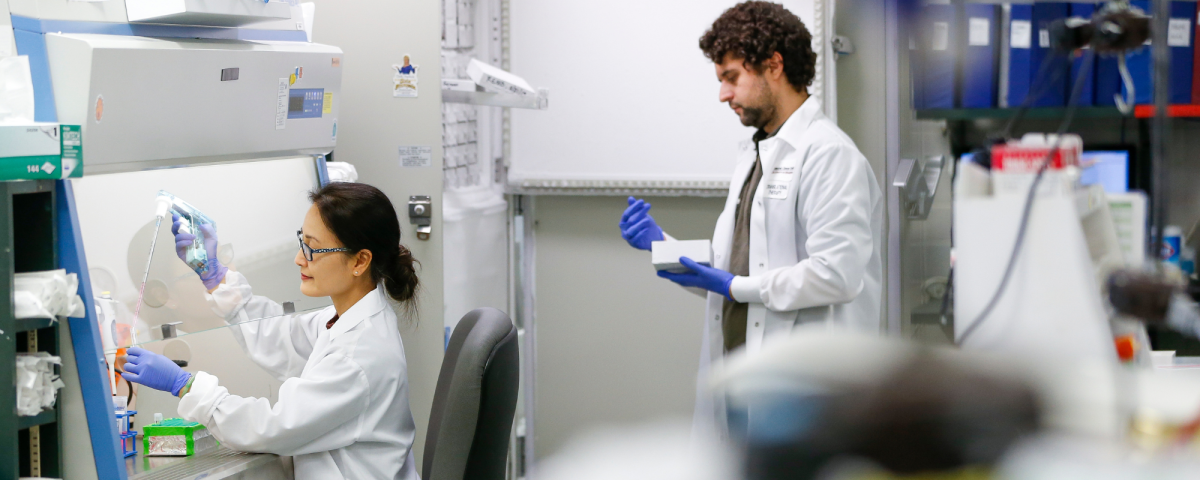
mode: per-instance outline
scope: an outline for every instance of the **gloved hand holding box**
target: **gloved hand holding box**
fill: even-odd
[[[703,265],[712,266],[712,249],[710,240],[666,240],[652,242],[652,262],[656,270],[661,271],[665,270],[674,273],[687,273],[691,271],[680,263],[680,257],[688,257]]]

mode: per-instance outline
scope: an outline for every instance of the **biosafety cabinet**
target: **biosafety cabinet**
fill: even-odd
[[[196,163],[296,155],[322,155],[332,150],[336,139],[338,94],[341,82],[341,50],[335,47],[304,42],[217,40],[53,33],[45,35],[48,62],[59,123],[82,126],[85,174],[176,165],[181,158]]]
[[[285,314],[313,311],[328,305],[328,299],[313,299],[300,293],[295,270],[296,231],[309,207],[306,193],[328,181],[324,157],[336,146],[343,54],[341,48],[309,42],[302,9],[290,2],[254,0],[112,0],[97,2],[58,0],[8,0],[18,54],[29,56],[37,120],[80,127],[83,177],[37,183],[12,195],[42,195],[49,207],[32,209],[54,225],[45,238],[57,238],[53,266],[78,275],[87,318],[58,319],[62,330],[45,330],[43,338],[60,338],[66,384],[54,409],[36,417],[20,417],[14,428],[0,421],[0,446],[23,445],[11,459],[0,462],[0,478],[8,478],[21,458],[21,474],[51,473],[68,478],[180,478],[183,473],[224,472],[211,478],[291,469],[285,458],[236,454],[226,448],[184,458],[146,456],[139,440],[137,456],[121,453],[132,447],[115,420],[112,392],[127,396],[130,390],[113,369],[119,348],[138,345],[198,368],[219,372],[240,394],[274,399],[280,385],[242,356],[229,324],[262,321],[267,313],[233,320],[213,314],[197,276],[175,257],[170,218],[156,224],[152,204],[159,189],[180,196],[214,219],[219,236],[219,260],[253,285],[255,294],[278,305]],[[132,429],[152,423],[154,412],[175,417],[175,397],[144,389],[128,397],[141,412]],[[36,458],[45,458],[46,469],[24,469]]]
[[[278,30],[303,30],[303,22],[297,29],[297,22],[291,21],[301,19],[300,8],[291,2],[283,0],[124,0],[92,2],[65,0],[8,0],[11,15],[44,20],[87,22],[102,22],[118,24],[136,23],[199,26],[234,27],[256,24],[255,28]]]

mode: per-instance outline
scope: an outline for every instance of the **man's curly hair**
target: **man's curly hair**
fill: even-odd
[[[761,72],[763,63],[777,52],[782,56],[784,71],[789,82],[797,91],[803,91],[812,81],[815,75],[816,55],[812,48],[812,36],[801,20],[781,5],[763,1],[746,1],[728,9],[714,22],[711,28],[699,40],[699,47],[711,61],[718,64],[724,61],[725,56],[731,53],[736,57],[743,58],[747,65]]]

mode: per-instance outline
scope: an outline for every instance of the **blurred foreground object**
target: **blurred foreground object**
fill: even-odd
[[[1063,448],[1080,450],[1075,457],[1051,458],[1033,455],[1032,462],[1080,467],[1079,472],[1090,472],[1085,459],[1102,451],[1122,452],[1112,462],[1156,468],[1176,462],[1200,461],[1194,450],[1173,450],[1175,436],[1165,433],[1149,443],[1146,426],[1151,419],[1166,433],[1194,419],[1200,400],[1200,379],[1146,369],[1130,369],[1102,359],[1065,357],[1056,353],[1019,355],[926,347],[905,341],[814,330],[800,331],[751,358],[735,356],[713,375],[712,384],[729,397],[732,441],[743,457],[746,480],[829,478],[828,471],[851,458],[902,476],[957,472],[952,478],[969,478],[981,470],[995,473],[1014,459],[1015,446],[1046,436],[1086,439],[1091,443]],[[888,478],[862,475],[831,478]],[[1098,478],[1085,476],[1038,478]]]
[[[641,426],[614,427],[592,431],[574,439],[537,467],[537,479],[544,480],[735,480],[741,478],[736,475],[730,455],[709,439],[693,439],[689,421],[655,423]]]

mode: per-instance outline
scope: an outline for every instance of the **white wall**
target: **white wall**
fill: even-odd
[[[617,223],[626,206],[625,197],[544,197],[535,198],[537,354],[536,458],[543,459],[561,447],[569,438],[587,429],[614,423],[639,422],[665,416],[691,418],[704,312],[704,300],[655,275],[648,252],[632,249],[621,237]],[[679,239],[709,238],[725,199],[709,198],[650,198],[652,213],[664,229]]]
[[[406,319],[401,315],[400,326],[408,366],[410,403],[417,428],[414,449],[419,468],[422,461],[430,410],[443,355],[443,301],[442,146],[440,75],[441,1],[339,0],[316,0],[316,17],[313,28],[313,41],[343,48],[343,77],[336,159],[356,165],[361,181],[378,187],[391,199],[401,217],[402,241],[421,263],[419,273],[423,291],[419,298],[418,318]],[[410,195],[430,195],[433,203],[433,235],[429,241],[418,240],[413,226],[408,223],[406,203]],[[420,69],[419,98],[392,98],[392,64],[402,64],[403,55],[411,55],[412,63]],[[433,146],[432,166],[401,168],[397,152],[400,146]]]
[[[614,0],[599,2],[548,0],[511,0],[512,70],[536,86],[550,88],[550,109],[546,111],[513,111],[510,182],[546,180],[627,181],[635,180],[728,182],[738,144],[753,133],[741,125],[726,105],[718,101],[719,86],[712,63],[698,47],[699,38],[725,10],[737,4],[738,0]],[[815,0],[779,0],[816,32]],[[823,101],[820,77],[809,90],[818,101]]]

